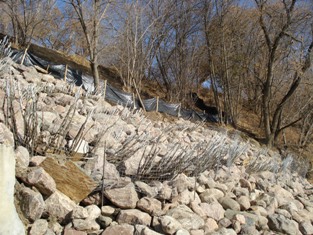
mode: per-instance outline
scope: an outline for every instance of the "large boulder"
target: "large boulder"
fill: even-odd
[[[134,225],[138,224],[150,226],[151,222],[152,219],[150,215],[146,213],[136,209],[130,209],[126,210],[121,210],[117,218],[117,222],[120,224],[125,223]]]
[[[240,204],[235,200],[227,196],[222,198],[219,201],[221,205],[222,205],[225,210],[228,209],[234,210],[238,210],[239,212],[240,208]]]
[[[40,193],[46,196],[50,196],[52,194],[56,191],[56,184],[52,177],[42,168],[40,167],[34,169],[28,174],[27,179],[28,183],[36,187]]]
[[[51,216],[58,219],[59,222],[63,222],[64,220],[69,218],[70,214],[70,212],[72,212],[76,206],[76,204],[65,195],[58,191],[56,191],[45,201],[46,205],[46,210],[49,214]]]
[[[120,225],[115,225],[107,227],[101,235],[115,235],[119,234],[128,235],[133,235],[134,233],[134,226],[127,224],[122,224]]]
[[[163,231],[168,234],[174,234],[180,229],[182,229],[182,226],[180,222],[174,218],[170,216],[165,215],[165,216],[160,217],[159,220],[160,225]]]
[[[288,219],[283,216],[284,215],[273,214],[268,216],[268,225],[271,230],[291,235],[300,234],[298,223],[293,220]]]
[[[206,189],[203,193],[200,194],[201,201],[204,202],[208,202],[208,203],[212,201],[212,197],[213,198],[217,200],[223,197],[224,197],[224,193],[221,190],[214,188],[210,189]]]
[[[41,194],[32,190],[29,188],[24,187],[20,190],[19,194],[21,209],[25,217],[32,222],[38,219],[40,219],[45,209],[45,203]]]
[[[136,206],[137,202],[139,199],[133,183],[130,183],[125,186],[120,188],[108,189],[106,189],[104,193],[106,197],[107,198],[116,206],[121,208],[122,209],[134,209]]]
[[[183,228],[189,230],[194,230],[202,228],[204,225],[204,220],[198,215],[193,212],[190,208],[185,205],[179,205],[178,207],[171,209],[166,214],[174,218],[178,221],[179,221]]]
[[[29,235],[39,235],[46,234],[46,233],[48,229],[48,222],[45,220],[43,219],[39,219],[35,221],[32,225],[31,229],[29,233]]]
[[[78,230],[81,231],[85,231],[89,233],[95,232],[99,230],[100,230],[100,226],[95,220],[91,219],[74,219],[73,222],[73,227]]]
[[[225,211],[221,204],[216,201],[210,204],[206,203],[201,203],[200,206],[205,213],[206,213],[207,217],[211,218],[217,221],[218,221],[224,217]]]
[[[29,164],[30,160],[29,152],[28,151],[25,147],[19,146],[15,149],[16,166],[16,167],[27,168]]]
[[[150,214],[151,215],[160,215],[162,212],[162,204],[159,200],[152,198],[146,197],[142,197],[137,203],[137,207],[141,210]]]

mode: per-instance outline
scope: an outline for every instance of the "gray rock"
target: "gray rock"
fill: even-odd
[[[189,235],[191,234],[187,231],[189,230],[184,229],[181,229],[177,230],[178,231],[174,234],[177,235]]]
[[[58,219],[59,222],[62,222],[69,214],[69,213],[73,211],[73,210],[76,206],[76,204],[65,195],[58,191],[57,191],[51,195],[45,202],[46,204],[46,210],[49,214],[49,215],[54,217]]]
[[[294,199],[294,198],[291,192],[290,192],[278,185],[274,185],[276,186],[270,188],[270,193],[274,194],[272,195],[277,195],[276,198],[278,202],[278,205],[279,207],[285,204],[286,204]]]
[[[56,191],[56,184],[54,180],[43,168],[39,167],[34,169],[28,174],[27,179],[27,180],[31,185],[36,187],[40,193],[46,196],[50,196],[52,194]]]
[[[241,231],[241,226],[240,222],[236,221],[233,221],[232,223],[232,227],[237,234]]]
[[[53,122],[58,116],[58,114],[53,112],[44,111],[42,112],[37,112],[39,119],[42,123],[41,122],[42,126],[43,131],[44,130],[48,130],[53,126]]]
[[[241,234],[250,234],[257,235],[262,234],[254,227],[256,226],[250,226],[242,225],[241,228]]]
[[[157,188],[154,187],[150,187],[149,185],[145,183],[140,181],[136,181],[135,184],[136,187],[138,192],[142,193],[142,194],[152,198],[156,196],[158,193],[158,192]]]
[[[186,175],[182,173],[177,176],[174,181],[171,182],[171,184],[173,188],[177,188],[178,193],[180,193],[187,189],[193,189],[195,184],[192,182],[191,178],[187,177]]]
[[[247,180],[243,178],[242,178],[238,181],[240,182],[240,186],[243,188],[247,188],[249,191],[250,193],[252,191],[252,187],[250,182]]]
[[[142,156],[144,151],[143,149],[144,148],[140,149],[134,154],[127,159],[121,163],[120,168],[123,169],[123,173],[126,175],[136,175],[140,164],[144,164],[140,161],[142,160]]]
[[[225,210],[224,209],[221,204],[217,202],[214,202],[210,204],[206,203],[201,203],[200,206],[204,212],[205,212],[207,216],[217,221],[218,221],[224,217]]]
[[[304,221],[307,220],[313,221],[313,214],[312,212],[305,209],[301,210],[300,210],[296,212],[293,212],[292,215],[293,219],[299,223]]]
[[[221,198],[219,201],[220,203],[223,207],[225,209],[237,210],[238,211],[240,210],[240,206],[238,202],[231,198],[226,196],[226,197]]]
[[[266,217],[262,216],[258,216],[257,223],[257,228],[260,230],[266,230],[270,229],[268,227],[268,219]]]
[[[168,234],[173,234],[180,229],[182,229],[182,227],[181,223],[174,218],[170,216],[165,215],[165,216],[160,217],[159,221],[160,223],[160,225],[163,231]]]
[[[233,189],[233,193],[237,196],[235,197],[246,196],[248,197],[249,195],[249,190],[247,188],[236,187]]]
[[[162,213],[162,204],[159,200],[152,198],[146,197],[142,197],[137,203],[137,208],[138,208],[143,211],[148,213],[151,215],[161,215]]]
[[[120,224],[125,223],[134,225],[139,224],[150,226],[151,222],[152,219],[150,215],[146,213],[136,209],[130,209],[126,210],[121,210],[117,218],[117,222]]]
[[[152,218],[152,223],[151,228],[152,226],[153,230],[160,233],[164,233],[164,232],[161,225],[160,221],[161,217],[155,216],[153,217]]]
[[[260,206],[251,206],[252,211],[254,211],[254,213],[258,215],[267,216],[268,214],[267,210],[264,208]]]
[[[290,220],[286,218],[282,215],[273,214],[268,216],[268,225],[270,229],[275,231],[280,232],[291,235],[300,234],[298,223],[293,220]]]
[[[193,211],[201,217],[204,218],[206,217],[206,215],[205,211],[201,208],[199,203],[195,202],[191,202],[189,206]]]
[[[190,230],[190,235],[204,235],[205,233],[203,229],[200,229],[196,230]]]
[[[236,235],[237,233],[232,229],[221,228],[216,231],[210,234],[211,235]]]
[[[93,193],[92,193],[86,197],[86,198],[81,201],[81,203],[83,206],[94,205],[101,205],[102,201],[102,200],[103,199],[103,203],[109,202],[108,201],[104,196],[102,199],[102,194],[101,196],[100,193],[101,192],[95,192]]]
[[[269,215],[274,213],[275,211],[278,207],[278,203],[275,197],[273,197],[270,199],[269,200],[267,204],[267,208],[266,209]]]
[[[208,176],[203,173],[202,172],[199,176],[198,178],[197,176],[197,181],[199,184],[204,186],[205,187],[214,188],[215,186],[215,182],[211,179],[207,177]]]
[[[302,234],[306,235],[313,234],[313,227],[311,222],[309,221],[304,221],[300,223],[299,224],[299,228],[302,233]]]
[[[277,208],[275,211],[276,214],[280,214],[289,219],[293,218],[292,217],[290,213],[286,210],[285,209],[281,209]]]
[[[137,202],[139,199],[137,193],[133,184],[131,183],[130,183],[124,187],[120,188],[110,189],[106,189],[104,193],[105,195],[113,204],[122,209],[132,209],[136,207]]]
[[[105,216],[112,216],[115,212],[115,208],[114,208],[111,206],[102,206],[101,209],[101,214]]]
[[[176,196],[172,198],[172,202],[174,203],[176,202],[180,204],[184,204],[187,205],[191,202],[201,203],[201,201],[198,195],[198,194],[193,191],[190,191],[187,189],[183,191]]]
[[[105,216],[100,215],[97,219],[96,221],[98,222],[101,227],[101,228],[105,228],[109,226],[112,222],[113,221],[111,217]]]
[[[16,166],[16,167],[27,168],[29,166],[30,158],[28,150],[25,147],[19,146],[15,149]]]
[[[214,188],[215,188],[221,191],[225,194],[228,192],[228,186],[225,184],[220,183],[216,183]],[[229,183],[231,183],[230,181]]]
[[[88,212],[86,208],[79,206],[77,206],[73,209],[71,217],[73,219],[85,219],[89,216]]]
[[[231,220],[227,218],[223,218],[218,221],[218,225],[221,227],[227,228],[228,227],[232,224]]]
[[[254,226],[260,222],[258,221],[260,216],[250,213],[246,212],[236,211],[228,209],[228,210],[225,211],[225,217],[231,220],[233,220],[236,215],[239,214],[244,215],[247,226]]]
[[[142,225],[136,225],[135,228],[135,233],[133,234],[138,235],[161,235],[161,233],[156,232],[152,230],[146,226]]]
[[[49,227],[44,235],[56,235]]]
[[[223,197],[224,197],[224,193],[221,190],[213,188],[211,189],[207,189],[202,193],[200,195],[201,201],[204,202],[209,202],[213,201],[211,199],[212,197],[218,200],[219,199]]]
[[[208,233],[210,233],[218,229],[218,225],[216,221],[215,220],[211,218],[207,218],[205,221],[205,231],[206,235]]]
[[[178,207],[171,209],[166,214],[178,220],[184,229],[190,230],[194,229],[195,230],[201,228],[203,225],[204,227],[204,221],[200,216],[196,214],[188,207],[184,205],[179,205]]]
[[[172,189],[168,184],[164,183],[160,185],[162,185],[162,187],[160,187],[158,194],[158,198],[162,200],[167,200],[171,199],[172,193]]]
[[[120,234],[127,235],[133,235],[134,233],[134,226],[127,224],[122,224],[120,225],[116,225],[107,227],[101,235],[116,235]]]
[[[91,219],[85,219],[87,220],[81,219],[75,219],[71,222],[73,222],[73,227],[78,230],[83,231],[85,231],[89,233],[91,232],[95,232],[99,230],[100,230],[100,226],[95,220]]]
[[[49,228],[57,235],[61,235],[63,231],[63,227],[57,222],[55,221],[50,221],[49,224]]]
[[[20,191],[19,196],[20,194],[20,199],[21,209],[26,218],[30,220],[31,221],[35,221],[41,218],[41,216],[45,209],[45,203],[41,194],[30,189],[25,187]]]
[[[60,93],[56,93],[54,94],[55,102],[58,105],[60,105],[65,107],[73,103],[74,99],[75,98],[71,96],[66,94]],[[77,119],[84,120],[84,118],[83,117],[79,118],[77,116]],[[76,113],[75,118],[77,115]]]
[[[241,196],[237,199],[237,203],[238,202],[240,206],[240,210],[243,210],[244,211],[249,209],[251,205],[250,206],[250,201],[248,197],[246,196]]]
[[[30,161],[29,165],[35,167],[33,166],[38,166],[47,158],[43,156],[35,156],[31,158]]]
[[[48,229],[48,222],[46,220],[42,219],[39,219],[37,220],[32,224],[31,229],[29,233],[29,235],[42,235],[46,233]]]
[[[237,221],[241,224],[245,224],[246,223],[246,219],[245,219],[244,215],[240,214],[236,214],[233,218],[233,220]]]
[[[292,201],[288,201],[288,202],[284,204],[279,207],[280,209],[284,209],[288,211],[288,212],[292,214],[295,210],[297,212],[299,210],[296,204]]]
[[[98,206],[94,205],[90,205],[84,208],[87,210],[88,214],[88,218],[89,220],[93,220],[97,218],[101,215],[101,210]]]
[[[72,228],[65,228],[64,231],[65,232],[61,234],[66,235],[87,235],[87,233],[83,231],[78,231]]]

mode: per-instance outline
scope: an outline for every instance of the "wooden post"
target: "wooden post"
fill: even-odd
[[[105,100],[106,92],[107,84],[107,80],[105,80],[104,83],[104,98]]]
[[[47,72],[48,73],[49,73],[49,69],[50,65],[49,63],[46,70]]]
[[[137,108],[135,106],[135,94],[133,92],[133,109]]]
[[[66,81],[67,72],[68,68],[68,65],[66,64],[64,75],[64,81]]]
[[[159,96],[157,96],[156,101],[156,112],[158,112],[159,108]]]

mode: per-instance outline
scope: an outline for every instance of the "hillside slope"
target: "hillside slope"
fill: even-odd
[[[305,174],[305,165],[290,156],[283,158],[277,153],[263,147],[253,139],[243,139],[239,132],[208,128],[201,123],[195,123],[181,119],[174,119],[170,122],[149,119],[139,110],[131,110],[119,105],[113,106],[104,100],[103,96],[92,96],[84,91],[70,86],[63,81],[55,80],[51,75],[38,73],[35,68],[16,64],[7,58],[0,68],[0,96],[3,103],[0,114],[1,142],[12,133],[15,141],[16,172],[17,182],[15,194],[19,213],[30,234],[70,234],[79,231],[83,234],[259,234],[313,234],[313,186],[300,174]]]

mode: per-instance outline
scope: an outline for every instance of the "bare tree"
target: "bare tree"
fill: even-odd
[[[115,45],[115,50],[118,58],[113,62],[113,66],[119,73],[124,85],[125,89],[130,91],[133,86],[139,93],[142,80],[149,77],[152,62],[153,62],[152,50],[155,40],[155,36],[153,32],[154,26],[158,22],[159,18],[149,19],[149,0],[147,4],[145,0],[135,0],[133,1],[129,1],[118,9],[118,13],[122,25],[118,31],[118,39]]]
[[[100,35],[100,31],[101,25],[107,15],[107,13],[113,2],[109,0],[68,0],[67,2],[73,7],[75,11],[81,26],[82,31],[85,37],[87,45],[87,48],[89,52],[89,56],[90,64],[94,80],[94,86],[96,92],[98,90],[100,85],[99,81],[98,60],[100,50],[99,45]]]
[[[27,51],[34,36],[38,32],[37,30],[48,21],[50,20],[50,14],[55,4],[55,0],[35,0],[31,1],[23,0],[1,0],[6,6],[4,10],[9,17],[10,17],[14,34],[14,37],[17,43],[23,47],[25,47]]]
[[[296,0],[288,1],[283,0],[277,3],[277,6],[271,6],[267,4],[267,1],[259,0],[255,0],[259,14],[259,24],[263,34],[267,49],[266,68],[266,73],[264,76],[262,94],[262,106],[263,118],[266,141],[267,145],[270,146],[274,145],[275,140],[281,131],[291,126],[299,121],[300,119],[294,120],[282,126],[282,116],[287,103],[297,90],[302,81],[303,75],[311,66],[311,53],[313,46],[313,38],[307,47],[306,51],[304,54],[303,60],[293,72],[293,76],[290,80],[289,87],[275,105],[271,107],[271,100],[273,96],[273,86],[275,78],[274,70],[277,60],[280,56],[279,54],[287,43],[287,47],[292,45],[288,44],[288,40],[295,42],[302,42],[292,33],[295,32],[293,26],[299,19],[296,18]],[[269,17],[281,17],[276,19],[276,22],[270,21]],[[271,8],[276,7],[275,11],[271,12]],[[274,15],[278,10],[280,15]],[[272,26],[276,25],[276,28]]]

